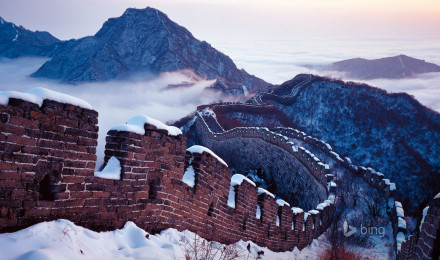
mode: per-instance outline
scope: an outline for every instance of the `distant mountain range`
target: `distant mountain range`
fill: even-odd
[[[0,57],[15,58],[25,56],[38,56],[49,57],[55,54],[62,46],[62,42],[48,32],[32,31],[26,29],[21,26],[17,26],[14,24],[6,21],[0,17]]]
[[[1,39],[5,39],[2,55],[8,57],[15,57],[31,55],[35,56],[48,56],[53,58],[36,71],[32,76],[56,79],[66,83],[76,83],[92,81],[104,81],[124,78],[135,73],[149,72],[155,74],[189,69],[203,79],[218,79],[212,87],[219,89],[226,93],[233,94],[244,94],[266,90],[272,85],[239,69],[228,56],[218,51],[205,41],[199,41],[186,29],[170,20],[167,15],[153,8],[144,9],[127,9],[121,17],[109,19],[95,35],[65,42],[61,42],[46,32],[30,32],[21,27],[17,27],[11,23],[4,22],[7,26],[1,30]],[[25,51],[20,52],[20,48]]]
[[[435,64],[426,62],[422,60],[403,55],[396,56],[370,60],[361,58],[357,58],[345,60],[322,66],[306,66],[323,71],[335,71],[344,72],[348,78],[365,80],[381,78],[393,79],[397,79],[415,76],[418,74],[434,72],[440,72],[440,66]]]

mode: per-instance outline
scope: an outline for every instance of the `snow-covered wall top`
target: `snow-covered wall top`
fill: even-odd
[[[122,124],[114,126],[109,130],[122,131],[131,132],[143,135],[145,134],[145,125],[149,125],[153,126],[157,129],[166,131],[169,135],[174,136],[182,135],[182,131],[177,127],[171,126],[166,125],[158,120],[152,118],[144,115],[136,115],[129,119],[126,124]]]
[[[38,87],[29,90],[25,93],[14,91],[0,91],[0,104],[4,105],[8,105],[10,98],[13,98],[27,101],[38,105],[41,107],[43,104],[44,100],[51,100],[59,102],[73,105],[88,109],[92,109],[92,106],[84,100],[71,96],[61,93],[50,90],[45,88]]]

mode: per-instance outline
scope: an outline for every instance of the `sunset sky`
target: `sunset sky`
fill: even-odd
[[[155,7],[168,14],[170,18],[189,29],[197,38],[208,41],[225,40],[229,41],[240,38],[258,39],[283,38],[294,38],[312,36],[342,36],[346,37],[367,36],[431,36],[440,35],[440,0],[421,0],[417,1],[407,0],[323,0],[303,1],[281,0],[264,1],[252,0],[191,0],[187,1],[177,0],[155,0],[151,1],[139,0],[22,0],[8,1],[2,0],[0,4],[0,16],[7,20],[34,30],[46,30],[62,39],[77,38],[94,34],[108,18],[120,16],[127,7],[143,8],[147,6]]]

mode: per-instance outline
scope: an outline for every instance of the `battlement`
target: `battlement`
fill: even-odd
[[[303,212],[277,200],[270,193],[263,191],[244,178],[238,183],[226,164],[209,150],[186,149],[186,137],[176,130],[145,117],[132,118],[126,125],[117,126],[108,131],[106,140],[104,172],[112,178],[97,177],[95,173],[98,130],[98,113],[83,103],[67,98],[61,98],[53,93],[36,101],[30,96],[21,96],[15,93],[0,105],[0,215],[0,232],[14,231],[40,222],[63,218],[94,230],[108,230],[122,227],[128,221],[132,221],[149,232],[156,232],[168,228],[193,231],[205,238],[231,244],[241,239],[249,240],[275,251],[291,250],[295,247],[303,248],[328,228],[335,205],[325,201],[305,219]],[[262,131],[238,129],[239,134],[257,135],[272,143],[295,151],[281,136],[266,130]],[[315,173],[320,179],[324,174],[315,169]],[[308,167],[317,167],[313,162]]]
[[[222,132],[213,132],[208,125],[203,117],[198,112],[196,115],[202,127],[208,135],[210,139],[222,141],[237,137],[252,138],[258,138],[284,149],[294,156],[298,160],[303,163],[310,172],[321,184],[326,185],[326,179],[325,175],[329,173],[329,166],[323,163],[315,156],[306,149],[298,146],[288,140],[290,139],[281,134],[271,131],[267,128],[263,127],[238,127]]]

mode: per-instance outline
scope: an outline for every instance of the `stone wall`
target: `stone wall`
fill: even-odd
[[[247,128],[235,128],[224,133],[218,133],[212,134],[208,131],[199,129],[206,129],[202,120],[196,120],[196,126],[201,144],[211,149],[225,160],[229,164],[234,165],[235,170],[239,172],[244,172],[248,169],[262,169],[265,173],[266,179],[273,179],[277,185],[277,190],[282,193],[289,202],[296,206],[307,210],[312,209],[318,204],[327,198],[325,173],[330,171],[321,166],[316,164],[316,162],[301,150],[295,152],[292,147],[283,137],[265,129]]]
[[[291,250],[295,247],[303,248],[328,228],[335,205],[330,204],[304,220],[304,212],[293,211],[286,205],[280,206],[274,198],[265,193],[258,194],[257,187],[246,181],[233,187],[235,194],[235,208],[228,206],[229,193],[231,186],[231,176],[229,168],[209,153],[191,153],[186,150],[186,141],[183,135],[173,136],[146,123],[144,135],[122,131],[108,131],[104,162],[115,156],[121,164],[120,178],[115,180],[95,177],[98,112],[48,100],[40,106],[21,100],[10,98],[8,105],[0,105],[0,224],[0,232],[12,232],[40,222],[63,218],[71,220],[77,224],[97,231],[121,228],[126,221],[133,221],[140,227],[152,233],[168,228],[193,231],[205,238],[229,244],[241,240],[251,240],[261,246],[266,246],[275,251]],[[182,181],[185,170],[190,166],[195,170],[195,183],[192,188]],[[281,140],[271,140],[287,147]],[[317,169],[314,174],[322,174]],[[260,214],[257,218],[257,208]]]
[[[427,213],[423,218],[423,222],[416,228],[414,233],[405,240],[401,245],[400,251],[398,252],[397,257],[398,260],[427,259],[440,259],[440,192],[434,199],[434,200],[429,203]]]

